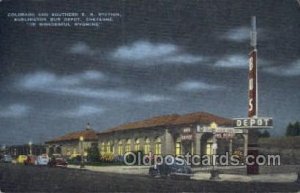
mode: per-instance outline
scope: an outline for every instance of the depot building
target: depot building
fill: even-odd
[[[233,128],[233,120],[208,113],[202,112],[198,112],[196,113],[185,114],[181,115],[175,114],[159,116],[144,120],[123,124],[113,128],[108,129],[102,132],[97,133],[99,150],[101,154],[109,153],[116,156],[123,155],[127,152],[134,151],[141,151],[147,154],[151,153],[156,154],[165,155],[169,154],[174,155],[184,155],[188,153],[201,155],[209,155],[213,154],[213,147],[218,155],[227,152],[230,154],[237,149],[241,150],[245,155],[247,151],[248,137],[247,130],[237,129]],[[214,147],[213,146],[213,135],[215,136],[216,140]]]

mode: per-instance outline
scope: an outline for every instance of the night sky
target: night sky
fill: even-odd
[[[284,134],[287,123],[299,120],[300,108],[300,7],[296,0],[251,0],[239,1],[235,0],[221,1],[151,1],[74,1],[34,0],[30,1],[0,0],[0,97],[0,144],[23,144],[31,140],[37,144],[66,133],[83,129],[88,121],[94,129],[100,131],[128,122],[165,114],[199,112],[207,112],[226,117],[247,117],[248,59],[251,16],[255,15],[257,19],[258,37],[258,58],[259,116],[274,117],[274,128],[269,131],[275,136]],[[31,27],[25,24],[17,23],[6,15],[11,12],[118,12],[123,16],[98,27]]]

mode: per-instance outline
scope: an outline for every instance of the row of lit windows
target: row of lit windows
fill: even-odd
[[[136,139],[134,145],[134,151],[139,151],[144,150],[144,153],[147,154],[150,152],[151,145],[150,144],[150,139],[146,137],[143,150],[140,141],[140,139]],[[118,143],[117,150],[118,155],[122,155],[126,152],[132,151],[131,146],[131,139],[128,139],[124,145],[125,152],[123,152],[123,143],[121,139]],[[108,142],[106,143],[102,142],[101,145],[101,152],[112,153],[114,153],[114,144],[110,143],[112,142]],[[161,154],[161,140],[158,136],[155,140],[155,143],[154,154]]]

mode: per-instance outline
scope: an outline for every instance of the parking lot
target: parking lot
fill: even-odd
[[[294,182],[290,183],[271,183],[249,182],[217,182],[205,180],[184,180],[162,179],[154,179],[144,175],[112,173],[104,172],[96,172],[92,171],[67,168],[54,168],[8,164],[0,164],[0,188],[2,192],[242,192],[296,192],[300,190],[300,185]]]

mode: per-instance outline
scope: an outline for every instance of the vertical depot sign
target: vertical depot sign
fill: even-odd
[[[256,63],[257,53],[255,49],[249,54],[249,76],[248,74],[249,79],[249,83],[248,98],[248,117],[258,116],[257,115],[257,72],[256,74],[257,70],[256,71],[257,66]]]

